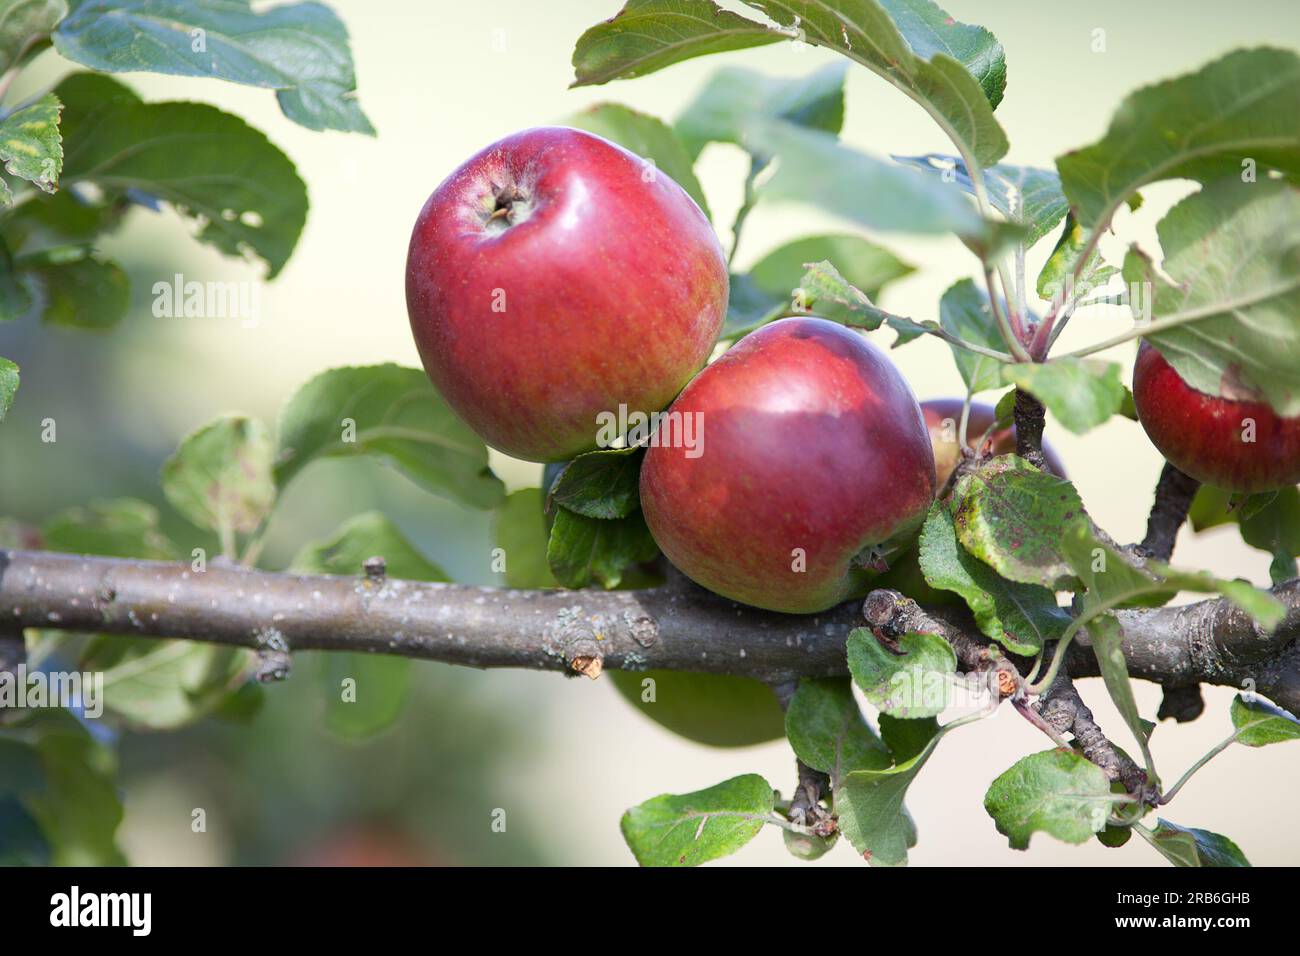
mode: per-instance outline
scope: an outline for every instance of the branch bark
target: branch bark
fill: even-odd
[[[1163,467],[1157,486],[1145,536],[1139,547],[1149,556],[1167,562],[1171,558],[1179,531],[1186,520],[1192,502],[1201,483],[1182,472],[1167,462]]]
[[[864,622],[861,606],[851,602],[819,615],[784,615],[738,605],[683,582],[641,591],[526,591],[407,581],[361,574],[355,577],[299,576],[214,564],[197,573],[189,565],[41,552],[0,550],[0,618],[11,628],[34,628],[192,639],[247,647],[265,653],[323,650],[392,654],[482,668],[514,667],[575,673],[574,666],[598,658],[603,666],[632,670],[652,668],[720,673],[757,678],[771,684],[847,673],[845,643],[850,630]],[[1211,600],[1185,606],[1122,611],[1123,647],[1132,676],[1162,683],[1202,682],[1240,687],[1253,680],[1255,689],[1291,712],[1300,709],[1300,582],[1292,581],[1273,589],[1291,611],[1271,636],[1227,601]],[[988,643],[961,608],[923,609],[907,600],[893,603],[921,616],[907,625],[934,629],[950,640],[962,661],[980,654]],[[1094,656],[1083,635],[1067,657],[1068,674],[1077,678],[1098,674]]]
[[[1045,425],[1045,408],[1039,400],[1024,390],[1016,388],[1013,414],[1016,433],[1016,454],[1040,469],[1047,470],[1046,462],[1042,449],[1042,438]]]

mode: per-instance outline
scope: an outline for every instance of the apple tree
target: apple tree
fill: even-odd
[[[162,468],[162,494],[195,529],[193,541],[168,538],[149,504],[120,499],[72,507],[35,526],[0,523],[0,671],[10,672],[81,634],[81,666],[112,675],[107,717],[124,727],[166,730],[251,706],[306,653],[334,654],[380,706],[348,717],[372,732],[393,721],[412,660],[545,670],[609,681],[649,718],[689,739],[721,747],[786,737],[794,770],[784,790],[755,773],[645,800],[620,821],[631,855],[642,865],[696,865],[734,852],[770,825],[797,859],[816,859],[841,843],[871,864],[902,865],[924,826],[906,810],[907,788],[949,736],[1005,707],[1043,733],[1045,745],[1001,773],[983,797],[992,825],[1019,849],[1035,834],[1120,848],[1135,832],[1177,866],[1248,866],[1231,838],[1165,819],[1165,807],[1217,752],[1300,739],[1300,271],[1300,55],[1284,49],[1246,48],[1129,94],[1103,137],[1041,169],[1008,163],[1011,142],[996,115],[1006,84],[1006,52],[988,29],[955,21],[930,0],[745,0],[746,15],[700,0],[633,0],[575,40],[575,86],[646,77],[688,59],[784,42],[822,47],[843,61],[800,77],[777,78],[724,64],[671,123],[610,101],[492,145],[449,175],[417,218],[406,275],[409,318],[426,369],[386,365],[328,369],[288,396],[275,426],[241,415],[198,425]],[[147,102],[111,73],[146,71],[204,76],[273,90],[286,119],[310,128],[373,133],[359,104],[344,25],[320,3],[289,3],[260,12],[232,0],[0,0],[0,54],[9,79],[48,44],[87,70],[3,112],[0,319],[108,328],[126,312],[126,277],[94,244],[142,205],[193,218],[197,240],[281,270],[306,219],[308,194],[288,157],[244,121],[204,104]],[[285,487],[320,458],[378,457],[431,494],[494,515],[500,589],[453,584],[382,514],[341,515],[338,530],[278,568],[262,561],[265,530]],[[26,754],[40,786],[7,790],[60,861],[117,861],[112,759],[75,709],[0,709],[0,753]],[[1042,437],[1048,416],[1068,432],[1142,427],[1166,460],[1142,542],[1119,542],[1098,525]],[[935,153],[885,158],[841,142],[847,71],[867,69],[935,120]],[[970,252],[972,278],[957,276],[929,315],[896,315],[875,304],[883,287],[917,269],[881,244],[896,234],[956,235]],[[1197,529],[1228,523],[1273,559],[1268,586],[1171,565],[1176,534],[1188,520]],[[861,231],[790,238],[738,272],[735,245],[756,205],[786,199],[824,207]],[[1198,720],[1203,684],[1237,687],[1225,740],[1187,769],[1156,766],[1152,719]],[[949,404],[920,405],[887,354],[926,335],[947,343],[967,393]],[[1151,184],[1173,178],[1198,185],[1159,222],[1159,250],[1134,243],[1114,262],[1099,247]],[[705,145],[736,144],[750,159],[735,221],[716,223],[694,168]],[[1062,329],[1102,309],[1132,313],[1127,331],[1066,353],[1056,346]],[[508,493],[489,465],[488,446],[543,464],[538,486]],[[1123,745],[1098,724],[1077,683],[1096,676],[1125,722]],[[1104,350],[1141,343],[1132,392]],[[18,367],[0,357],[0,418],[20,396]],[[1159,714],[1143,714],[1132,691],[1137,679],[1163,686]],[[1026,275],[1026,251],[1043,242],[1053,250],[1037,277]],[[334,670],[321,681],[322,699],[338,695]]]

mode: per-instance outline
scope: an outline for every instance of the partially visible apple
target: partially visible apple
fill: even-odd
[[[755,679],[728,675],[664,670],[630,671],[610,670],[605,672],[620,695],[643,714],[673,733],[699,743],[719,747],[740,747],[761,743],[785,736],[784,714],[770,687]],[[644,700],[646,679],[654,680],[653,701]]]
[[[706,362],[725,318],[729,288],[725,257],[706,217],[680,186],[651,164],[601,137],[569,128],[536,128],[514,134],[484,149],[451,174],[430,196],[414,225],[406,268],[406,298],[412,330],[427,373],[446,401],[485,442],[512,456],[533,461],[560,461],[596,447],[602,414],[660,411]]]
[[[942,491],[961,458],[958,437],[963,404],[963,400],[958,398],[927,399],[920,403],[932,444],[936,463],[938,487]],[[988,404],[972,402],[967,427],[967,444],[973,451],[985,432],[996,422],[996,409]],[[993,432],[991,454],[995,456],[1013,453],[1016,447],[1015,425]],[[1054,449],[1044,440],[1042,447],[1048,470],[1059,477],[1066,477],[1065,469]]]
[[[1133,379],[1134,400],[1140,421],[1153,444],[1171,465],[1199,481],[1233,493],[1256,493],[1300,484],[1300,417],[1282,418],[1266,402],[1231,399],[1207,394],[1189,386],[1156,348],[1144,341],[1139,348]]]
[[[792,318],[773,323],[748,336],[699,374],[673,403],[670,413],[699,416],[703,439],[699,449],[661,445],[648,449],[640,476],[640,501],[648,526],[667,558],[690,579],[726,597],[762,608],[797,613],[814,613],[866,592],[870,568],[912,539],[936,494],[934,458],[921,411],[908,384],[886,356],[857,333],[821,318]]]

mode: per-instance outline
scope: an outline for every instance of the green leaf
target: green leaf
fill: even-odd
[[[845,775],[854,771],[887,768],[892,761],[888,750],[866,722],[853,695],[849,679],[802,680],[787,709],[785,720],[786,734],[796,755],[804,764],[829,776],[832,790],[838,789]]]
[[[197,527],[217,531],[225,545],[232,543],[234,534],[250,534],[259,527],[274,505],[277,491],[272,476],[273,446],[264,426],[257,420],[242,416],[225,416],[188,435],[173,455],[163,464],[162,489],[171,505]]]
[[[558,587],[558,583],[551,572],[547,560],[549,533],[543,512],[543,495],[541,489],[529,488],[512,492],[497,506],[493,517],[494,539],[505,563],[505,582],[508,587],[533,589]]]
[[[1150,559],[1139,568],[1109,542],[1101,540],[1088,524],[1080,522],[1061,532],[1060,540],[1061,552],[1087,589],[1076,625],[1085,625],[1094,617],[1121,606],[1149,606],[1163,604],[1180,591],[1219,593],[1250,615],[1266,630],[1273,630],[1285,617],[1285,607],[1278,599],[1244,581],[1219,579],[1206,572],[1180,570]]]
[[[1300,554],[1300,491],[1295,486],[1279,490],[1261,507],[1249,514],[1240,513],[1239,519],[1242,538],[1247,544],[1270,553],[1274,559],[1270,569],[1273,583],[1278,584],[1296,577],[1296,556]]]
[[[47,94],[37,100],[6,115],[0,121],[0,158],[9,174],[31,182],[45,192],[52,193],[57,190],[60,171],[63,164],[62,142],[59,130],[59,114],[63,106],[55,95]],[[0,196],[6,205],[12,201],[10,187],[0,180]]]
[[[7,249],[3,248],[5,237],[0,236],[0,322],[11,321],[29,316],[33,308],[33,284],[30,275],[17,269]],[[37,204],[25,203],[20,209]]]
[[[325,457],[375,456],[394,466],[419,486],[470,507],[490,510],[504,499],[504,486],[489,468],[487,446],[447,407],[422,370],[386,364],[373,366],[335,368],[322,373],[304,384],[281,410],[275,472],[276,483],[283,488],[308,462]]]
[[[1072,589],[1078,580],[1061,551],[1061,535],[1080,523],[1090,531],[1090,525],[1077,492],[1069,482],[1038,470],[1016,455],[996,457],[979,469],[959,478],[951,499],[957,537],[967,551],[1009,580],[1042,586],[1052,591]]]
[[[54,92],[64,104],[63,130],[66,141],[62,185],[91,182],[106,190],[133,189],[155,196],[202,224],[196,237],[228,255],[254,254],[268,263],[268,277],[275,277],[288,259],[306,222],[307,191],[289,159],[262,134],[239,119],[210,106],[196,103],[142,103],[120,84],[105,77],[81,73],[64,78]]]
[[[867,628],[856,628],[850,633],[847,644],[848,664],[853,680],[872,704],[892,716],[908,719],[936,716],[948,706],[951,689],[951,677],[956,671],[956,658],[949,643],[938,635],[917,633],[904,634],[897,639],[901,655],[885,647]]]
[[[627,811],[620,822],[622,834],[638,863],[643,866],[694,866],[734,853],[751,840],[772,817],[774,804],[772,788],[763,777],[754,773],[735,777],[703,790],[680,795],[666,794],[651,799]]]
[[[46,37],[66,14],[68,9],[66,0],[0,0],[0,73],[8,70],[15,65],[23,54],[31,50],[42,38]]]
[[[1067,843],[1082,844],[1105,827],[1112,803],[1110,783],[1101,769],[1085,758],[1068,750],[1056,749],[1028,755],[994,780],[986,794],[984,804],[999,832],[1007,836],[1012,849],[1027,849],[1033,832],[1044,832]]]
[[[41,533],[46,549],[70,553],[159,560],[174,560],[178,555],[177,547],[160,531],[158,510],[146,502],[128,498],[92,501],[89,505],[69,508],[50,517],[42,524]]]
[[[994,36],[984,27],[962,23],[951,17],[931,0],[882,0],[882,5],[888,11],[915,54],[929,60],[941,52],[958,61],[976,78],[992,106],[996,108],[1002,100],[1006,83],[1006,65],[1003,49]]]
[[[1105,613],[1091,617],[1088,623],[1088,632],[1103,681],[1113,702],[1140,746],[1151,783],[1158,783],[1148,739],[1148,724],[1141,716],[1134,694],[1122,648],[1123,630],[1118,620],[1113,614]],[[1091,583],[1093,579],[1085,577],[1085,583]]]
[[[1198,533],[1217,526],[1236,522],[1237,516],[1231,508],[1231,493],[1208,485],[1200,485],[1189,509],[1188,519],[1194,531]]]
[[[39,825],[51,851],[50,864],[57,866],[122,866],[126,862],[116,844],[116,831],[123,818],[123,808],[117,792],[115,758],[108,748],[96,741],[78,720],[65,710],[45,710],[30,721],[25,731],[35,738],[33,742],[43,773],[43,786],[38,790],[21,794],[21,801]]]
[[[984,183],[989,203],[1007,219],[1025,228],[1024,244],[1027,248],[1033,246],[1067,215],[1068,204],[1061,190],[1059,177],[1054,171],[999,163],[984,171]],[[895,161],[957,185],[966,193],[975,195],[974,184],[964,163],[959,157],[935,153],[913,156],[893,155]]]
[[[148,71],[172,75],[211,77],[251,86],[274,89],[282,112],[291,120],[312,130],[330,129],[374,133],[356,98],[356,81],[345,25],[330,8],[320,3],[287,3],[256,13],[248,0],[113,0],[106,11],[104,0],[70,0],[71,12],[54,33],[53,42],[61,56],[102,72]]]
[[[955,524],[951,514],[940,502],[931,509],[920,536],[920,566],[930,587],[955,592],[967,603],[983,633],[1013,653],[1027,655],[1035,654],[1047,641],[1059,638],[1069,624],[1070,615],[1059,606],[1054,592],[1044,587],[1007,580],[961,547],[957,540]]]
[[[639,447],[595,451],[580,455],[565,466],[550,490],[549,502],[586,517],[600,519],[625,518],[639,509],[639,478],[644,449]]]
[[[1002,366],[1002,379],[1005,384],[1013,384],[1033,395],[1071,432],[1081,435],[1101,424],[1120,411],[1126,392],[1120,378],[1120,366],[1113,362],[1063,357],[1043,363],[1016,363]]]
[[[675,129],[692,160],[696,159],[707,143],[726,142],[747,148],[745,132],[755,118],[777,119],[832,134],[840,133],[844,114],[844,81],[848,63],[833,63],[803,77],[771,77],[744,68],[725,67],[714,73],[701,91],[676,121]],[[758,156],[758,165],[763,165],[768,157]]]
[[[781,200],[808,203],[872,229],[922,234],[955,233],[964,237],[986,237],[991,229],[958,191],[842,145],[833,135],[778,121],[756,121],[747,129],[747,145],[753,152],[776,157],[778,162],[770,178],[759,187],[760,201]]]
[[[41,307],[41,318],[46,324],[92,330],[104,330],[116,325],[128,312],[130,301],[128,276],[117,264],[85,250],[79,249],[65,261],[32,261],[22,258],[17,263]]]
[[[1005,63],[1000,45],[988,31],[958,23],[928,0],[857,0],[838,9],[822,0],[746,0],[748,5],[763,12],[795,36],[811,44],[832,49],[865,66],[914,99],[931,114],[949,136],[964,146],[981,164],[992,165],[1005,154],[1009,143],[992,113],[1005,85]]]
[[[132,727],[147,730],[174,730],[193,723],[216,710],[245,682],[254,656],[246,649],[186,640],[162,640],[114,635],[97,635],[87,647],[79,664],[84,670],[103,673],[103,708],[124,718]]]
[[[12,406],[20,381],[19,368],[17,364],[6,358],[0,356],[0,421],[1,423]]]
[[[808,237],[790,242],[772,250],[751,267],[747,274],[756,286],[779,301],[788,301],[811,264],[829,260],[842,278],[871,299],[875,299],[886,285],[914,272],[914,268],[880,245],[851,234],[830,234]]]
[[[897,718],[882,712],[878,718],[880,734],[892,757],[894,764],[902,764],[921,753],[940,730],[935,718],[919,718],[911,719]]]
[[[1300,174],[1300,128],[1294,120],[1300,111],[1300,57],[1288,50],[1260,48],[1234,51],[1192,73],[1137,90],[1122,101],[1104,138],[1091,146],[1065,154],[1057,160],[1063,188],[1083,227],[1097,228],[1137,190],[1149,182],[1180,178],[1207,181],[1223,176],[1240,176],[1245,158],[1256,160],[1261,182],[1270,166],[1293,176]]]
[[[830,234],[799,239],[774,249],[757,262],[745,275],[732,277],[732,295],[728,304],[728,317],[722,335],[725,339],[756,328],[779,307],[791,305],[793,292],[803,284],[809,266],[827,262],[843,282],[870,300],[876,299],[886,285],[914,272],[914,268],[883,247],[854,235]],[[804,288],[805,298],[810,290]]]
[[[319,655],[318,687],[325,703],[325,723],[332,732],[348,738],[368,737],[387,728],[398,718],[407,698],[411,661],[397,656],[352,653]],[[360,575],[364,561],[375,555],[384,558],[387,578],[423,581],[446,581],[450,579],[440,567],[429,561],[387,517],[377,512],[367,512],[348,520],[326,539],[303,545],[288,570],[304,574]],[[345,697],[344,681],[352,681]]]
[[[599,85],[614,79],[639,77],[696,56],[742,49],[773,43],[787,38],[761,24],[721,9],[709,0],[629,0],[613,17],[585,31],[576,43],[572,58],[575,76],[572,86]]]
[[[1258,747],[1279,742],[1300,739],[1300,721],[1285,711],[1257,698],[1249,701],[1241,695],[1237,695],[1231,705],[1231,719],[1237,731],[1236,741],[1247,746]]]
[[[572,116],[569,122],[574,126],[610,140],[651,163],[655,169],[663,172],[684,189],[706,215],[710,215],[705,195],[692,167],[693,157],[689,155],[672,127],[657,118],[615,103],[605,103],[592,106]]]
[[[963,279],[951,286],[944,294],[940,302],[940,326],[964,341],[1001,351],[1005,349],[1005,343],[992,312],[987,296],[975,287],[971,279]],[[973,393],[998,388],[1002,385],[1001,370],[1003,363],[952,344],[952,355],[969,393]]]
[[[289,569],[292,573],[350,576],[362,575],[365,560],[375,556],[384,558],[387,578],[437,582],[450,581],[449,577],[442,568],[427,559],[393,522],[380,512],[372,511],[357,515],[345,522],[326,538],[304,544],[291,563]]]
[[[1137,249],[1130,250],[1124,264],[1124,280],[1135,292],[1130,304],[1146,339],[1156,346],[1190,387],[1206,393],[1236,398],[1261,396],[1283,417],[1300,415],[1300,221],[1300,190],[1282,181],[1245,183],[1230,178],[1210,185],[1176,205],[1156,227],[1165,259],[1160,271]]]
[[[1182,827],[1158,817],[1158,826],[1153,832],[1144,827],[1137,827],[1138,832],[1159,852],[1177,867],[1249,867],[1250,863],[1234,842],[1225,836],[1206,830]]]
[[[1080,268],[1078,263],[1089,243],[1090,231],[1083,229],[1071,213],[1066,216],[1061,236],[1039,274],[1035,287],[1039,296],[1047,300],[1064,303],[1075,297],[1081,298],[1103,288],[1120,270],[1105,263],[1098,246],[1093,247],[1085,264]],[[1078,279],[1073,278],[1078,268]]]
[[[66,188],[53,195],[38,197],[39,201],[24,202],[6,213],[3,223],[4,238],[12,250],[20,250],[26,260],[33,252],[60,250],[71,245],[87,245],[102,235],[113,231],[122,223],[126,212],[135,204],[119,191],[110,191],[93,200],[74,188]]]
[[[916,827],[904,806],[906,791],[931,755],[939,739],[937,734],[917,755],[888,769],[856,771],[846,775],[842,786],[833,794],[840,832],[871,865],[897,866],[907,864],[907,849],[916,844]]]
[[[563,587],[581,588],[596,582],[608,590],[621,585],[628,566],[652,560],[659,552],[639,510],[623,518],[608,520],[591,518],[560,508],[556,513],[547,550],[548,563],[555,578]]]
[[[848,327],[875,330],[888,316],[874,306],[866,295],[846,280],[828,260],[811,264],[803,276],[793,298],[799,308]]]

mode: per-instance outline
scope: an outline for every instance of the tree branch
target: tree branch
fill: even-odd
[[[1147,556],[1166,562],[1171,558],[1179,530],[1186,520],[1192,502],[1201,483],[1182,472],[1167,462],[1163,467],[1157,486],[1145,536],[1139,546]]]
[[[1146,795],[1147,783],[1146,773],[1112,744],[1097,724],[1093,715],[1082,699],[1072,679],[1067,674],[1059,673],[1051,685],[1044,693],[1036,706],[1043,719],[1059,733],[1071,733],[1085,757],[1100,767],[1109,779],[1121,781],[1129,792]]]
[[[1014,418],[1016,437],[1016,454],[1042,470],[1048,470],[1042,448],[1042,438],[1045,425],[1045,408],[1039,400],[1024,390],[1017,388],[1015,393]]]
[[[603,666],[632,670],[655,668],[741,675],[776,684],[802,678],[847,674],[845,644],[849,630],[863,622],[861,606],[851,602],[819,615],[785,615],[742,606],[681,582],[642,591],[528,591],[406,581],[365,574],[354,577],[296,576],[212,563],[201,573],[184,564],[77,556],[53,552],[0,550],[0,617],[12,628],[34,628],[192,639],[247,647],[268,654],[320,650],[383,653],[477,667],[511,667],[574,672],[574,662],[599,658]],[[1253,679],[1257,691],[1292,712],[1300,710],[1300,582],[1292,581],[1272,590],[1291,610],[1272,636],[1259,630],[1250,617],[1221,599],[1183,606],[1120,611],[1124,649],[1132,676],[1161,683],[1198,681],[1239,687]],[[961,608],[923,609],[909,601],[894,604],[912,607],[953,644],[960,660],[983,653],[988,643]],[[1069,675],[1077,678],[1097,675],[1096,661],[1082,633],[1066,660]]]

